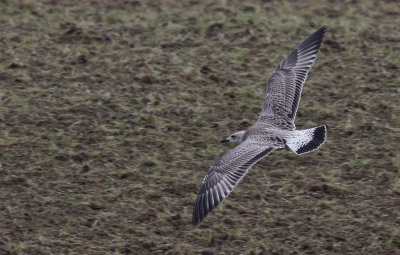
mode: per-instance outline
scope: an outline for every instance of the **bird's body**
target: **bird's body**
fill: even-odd
[[[274,71],[269,80],[264,105],[258,120],[254,125],[246,130],[235,133],[220,142],[231,142],[239,144],[235,148],[225,153],[216,160],[203,180],[193,211],[193,224],[197,224],[202,220],[220,203],[224,200],[254,164],[274,150],[283,148],[287,146],[297,154],[307,153],[317,149],[323,144],[326,138],[326,126],[321,126],[304,130],[296,130],[294,122],[301,95],[302,87],[318,53],[326,27],[324,26],[296,47],[280,64]]]

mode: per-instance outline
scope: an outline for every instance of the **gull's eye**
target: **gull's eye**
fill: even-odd
[[[230,136],[234,139],[236,138],[236,135],[234,135]]]

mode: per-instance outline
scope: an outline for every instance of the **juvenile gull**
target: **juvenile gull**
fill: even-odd
[[[280,64],[274,71],[268,81],[265,100],[259,119],[254,125],[246,130],[237,132],[220,142],[228,142],[240,144],[233,149],[224,154],[216,160],[203,180],[193,211],[192,223],[196,225],[201,221],[231,193],[235,187],[253,165],[274,150],[283,148],[287,146],[297,154],[307,153],[317,149],[325,142],[327,130],[325,125],[304,130],[296,130],[294,123],[303,85],[312,66],[316,59],[327,26],[323,26],[296,47]]]

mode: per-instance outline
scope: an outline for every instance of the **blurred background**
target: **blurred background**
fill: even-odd
[[[387,255],[400,254],[400,118],[399,95],[400,6],[398,1],[266,1],[155,1],[109,1],[1,0],[0,8],[0,254],[374,254]],[[232,147],[218,142],[233,132],[251,126],[257,119],[263,103],[267,78],[279,63],[298,43],[323,25],[329,26],[321,50],[304,88],[296,122],[298,130],[325,124],[329,127],[327,142],[318,151],[301,156],[285,150],[276,151],[254,166],[228,199],[197,227],[191,225],[192,208],[203,177],[219,154]]]

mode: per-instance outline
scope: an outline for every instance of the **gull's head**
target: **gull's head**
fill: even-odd
[[[221,139],[221,143],[227,143],[227,142],[240,144],[241,143],[243,142],[243,138],[244,138],[245,131],[241,131],[234,133],[230,136],[222,140]]]

